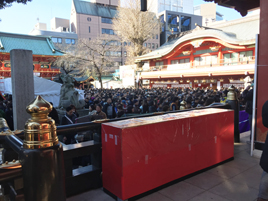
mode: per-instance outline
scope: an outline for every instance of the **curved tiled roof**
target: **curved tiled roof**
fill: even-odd
[[[184,42],[201,38],[209,37],[213,37],[221,40],[230,44],[239,45],[248,45],[253,44],[255,43],[255,39],[250,39],[246,40],[238,39],[234,33],[226,32],[216,29],[207,29],[201,30],[196,29],[189,31],[190,33],[174,39],[170,40],[157,49],[149,53],[144,55],[137,58],[136,59],[137,61],[149,59],[159,58],[168,54],[169,53],[176,47],[180,44]]]
[[[47,37],[18,34],[6,33],[0,32],[0,53],[9,53],[13,49],[18,49],[31,50],[33,55],[39,55],[56,56],[60,56],[63,54],[56,50],[51,39]]]

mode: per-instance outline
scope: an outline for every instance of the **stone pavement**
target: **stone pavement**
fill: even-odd
[[[255,201],[257,197],[260,179],[261,178],[262,170],[259,165],[259,157],[251,157],[249,153],[250,147],[246,142],[249,138],[249,131],[240,135],[241,137],[241,143],[236,143],[234,146],[234,160],[187,179],[142,198],[137,201],[213,201]],[[93,190],[68,198],[67,201],[114,201],[113,198],[103,192],[101,188],[99,189]]]

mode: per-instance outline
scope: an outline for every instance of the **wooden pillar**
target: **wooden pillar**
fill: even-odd
[[[267,86],[268,64],[268,48],[267,50],[268,44],[268,39],[267,35],[268,29],[268,1],[266,0],[260,0],[260,32],[259,36],[258,53],[258,60],[257,81],[256,107],[257,108],[256,113],[256,127],[257,141],[263,141],[264,143],[267,133],[267,128],[264,127],[262,123],[262,108],[264,104],[268,99]]]
[[[218,58],[217,63],[220,65],[222,65],[223,54],[222,53],[222,47],[221,47],[218,52]]]

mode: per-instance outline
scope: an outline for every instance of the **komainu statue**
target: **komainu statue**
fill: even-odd
[[[85,104],[84,100],[79,100],[79,95],[78,91],[75,90],[74,85],[73,79],[70,75],[66,74],[59,75],[63,82],[63,83],[61,87],[60,96],[59,108],[65,108],[71,105],[71,104],[75,106],[77,109],[81,109]]]

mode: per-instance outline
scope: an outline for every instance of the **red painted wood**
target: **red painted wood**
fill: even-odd
[[[140,194],[187,175],[211,166],[233,157],[234,155],[234,144],[233,124],[234,122],[233,111],[220,109],[211,109],[179,113],[154,117],[141,118],[133,120],[128,120],[102,124],[102,159],[103,181],[103,187],[108,190],[121,199],[124,200]]]

